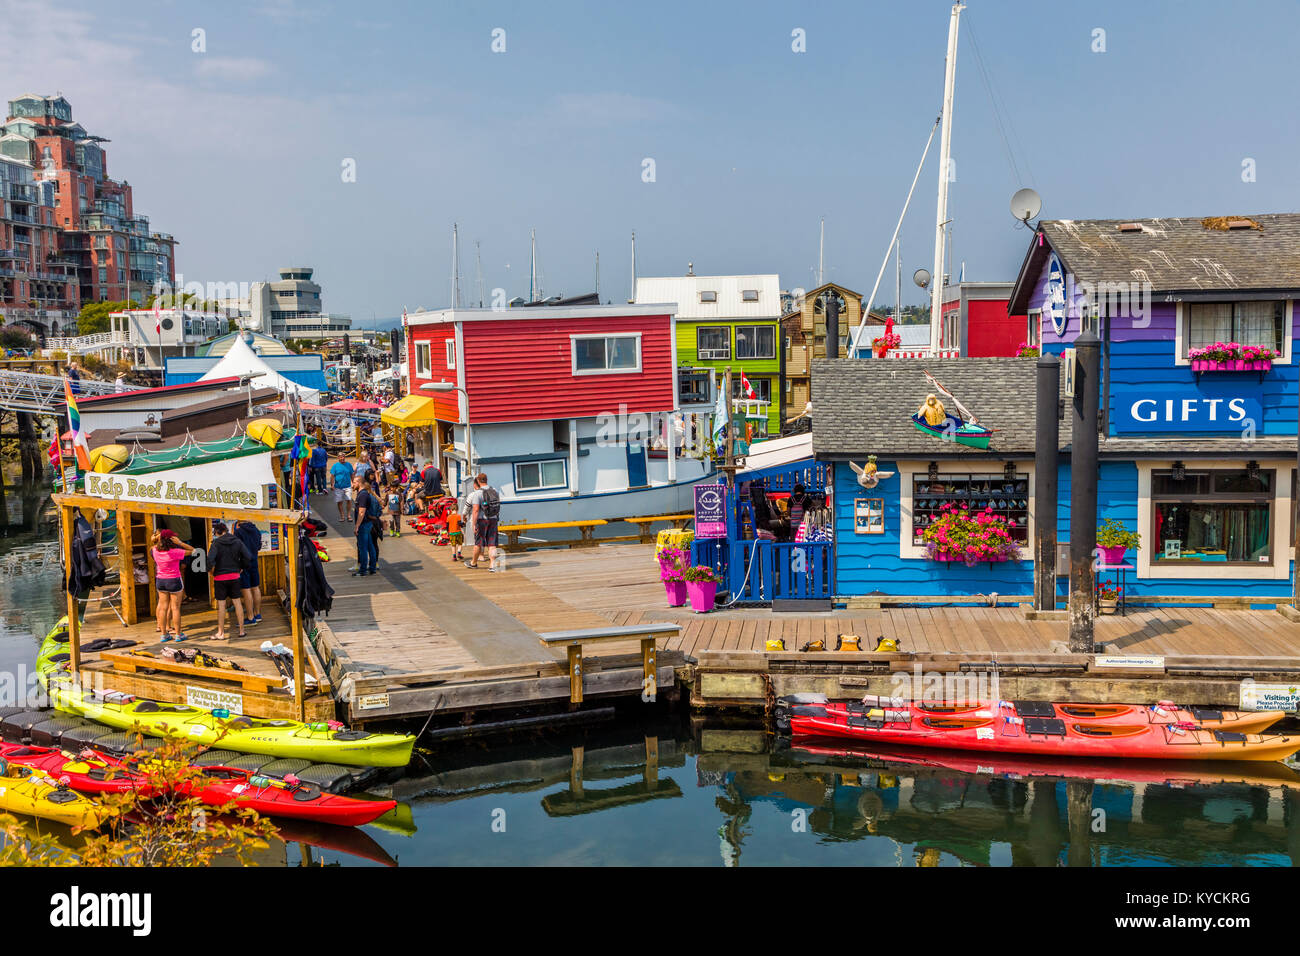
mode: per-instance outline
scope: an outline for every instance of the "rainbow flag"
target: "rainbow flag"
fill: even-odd
[[[65,379],[65,395],[70,429],[73,433],[72,444],[78,468],[88,473],[91,469],[90,460],[90,450],[85,436],[81,430],[79,411],[71,387],[71,382]]]

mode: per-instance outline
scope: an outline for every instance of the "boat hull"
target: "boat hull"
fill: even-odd
[[[955,416],[949,415],[943,426],[931,426],[917,415],[912,415],[912,421],[917,430],[932,437],[980,449],[987,449],[992,436],[992,430],[967,424]]]

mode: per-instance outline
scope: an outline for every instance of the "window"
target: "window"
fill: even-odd
[[[1030,488],[1028,473],[1017,473],[1010,480],[1004,473],[988,474],[941,473],[934,481],[925,472],[912,475],[912,543],[914,547],[922,546],[924,528],[941,518],[945,505],[967,506],[972,512],[990,509],[994,515],[1006,521],[1012,537],[1023,547],[1028,546]]]
[[[717,291],[701,291],[699,294],[701,303],[717,303]]]
[[[456,369],[456,344],[454,338],[450,338],[445,341],[446,355],[446,367],[451,370]]]
[[[771,326],[736,326],[736,359],[776,359],[775,328]]]
[[[640,354],[640,335],[622,336],[571,336],[572,348],[572,370],[574,375],[616,372],[639,372],[641,367]]]
[[[742,291],[742,301],[747,302],[755,302],[759,301],[759,294],[758,290],[747,289]]]
[[[1030,310],[1027,315],[1027,322],[1025,343],[1028,347],[1035,348],[1041,348],[1041,310]]]
[[[1219,342],[1235,342],[1272,349],[1280,358],[1285,352],[1286,303],[1280,299],[1217,303],[1194,302],[1183,305],[1184,325],[1179,358],[1187,359],[1189,349],[1199,348]]]
[[[678,397],[680,404],[708,404],[711,398],[713,374],[711,369],[700,369],[678,368]]]
[[[1245,470],[1186,470],[1179,481],[1169,469],[1152,472],[1151,485],[1153,545],[1150,557],[1152,566],[1219,564],[1238,565],[1272,565],[1272,519],[1275,488],[1275,471],[1261,469],[1253,476]]]
[[[516,492],[567,487],[566,464],[563,459],[543,461],[515,463],[514,468]]]
[[[730,327],[701,327],[697,329],[697,357],[701,360],[729,360],[731,356],[730,341]]]
[[[771,402],[771,379],[754,377],[749,377],[749,383],[754,392],[756,397],[751,400],[743,391],[743,384],[738,373],[732,378],[732,398],[740,400]]]
[[[431,370],[431,347],[429,343],[416,343],[416,374],[420,377],[429,377]]]

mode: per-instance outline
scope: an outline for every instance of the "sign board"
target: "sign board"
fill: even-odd
[[[1056,336],[1060,338],[1064,336],[1068,323],[1065,289],[1065,272],[1057,253],[1053,250],[1050,254],[1048,263],[1047,294],[1046,307],[1049,313]]]
[[[1249,678],[1241,681],[1240,692],[1240,709],[1253,711],[1274,710],[1296,712],[1300,707],[1300,685],[1294,684],[1258,683]]]
[[[856,534],[884,534],[884,498],[854,498],[854,530]]]
[[[1071,347],[1066,349],[1062,352],[1061,359],[1065,374],[1064,387],[1064,397],[1073,398],[1076,392],[1077,352],[1075,348]]]
[[[1094,659],[1094,665],[1099,668],[1115,668],[1149,670],[1158,670],[1163,671],[1165,667],[1165,660],[1164,656],[1140,655],[1097,655]]]
[[[186,685],[186,703],[190,706],[209,711],[220,709],[228,710],[232,715],[243,715],[243,699],[241,694]]]
[[[248,509],[266,508],[266,486],[276,483],[271,468],[271,454],[267,453],[137,475],[120,475],[104,472],[88,472],[85,478],[85,494],[110,501],[181,505],[201,505]]]
[[[725,538],[727,533],[725,510],[725,487],[719,484],[703,484],[694,486],[694,517],[696,538]]]
[[[386,693],[361,696],[356,701],[356,706],[358,710],[366,710],[386,708],[390,705],[390,696]]]
[[[1263,408],[1258,392],[1253,392],[1239,382],[1208,382],[1201,385],[1120,387],[1114,389],[1112,420],[1115,431],[1122,434],[1145,433],[1197,433],[1216,432],[1242,434],[1248,430],[1257,431],[1263,427]]]

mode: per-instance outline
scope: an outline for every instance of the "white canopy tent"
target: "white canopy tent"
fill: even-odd
[[[269,366],[251,347],[242,335],[237,337],[225,355],[213,367],[200,377],[200,381],[237,376],[250,377],[252,386],[263,388],[274,388],[283,393],[296,393],[301,401],[316,402],[320,396],[319,391],[293,382]]]

